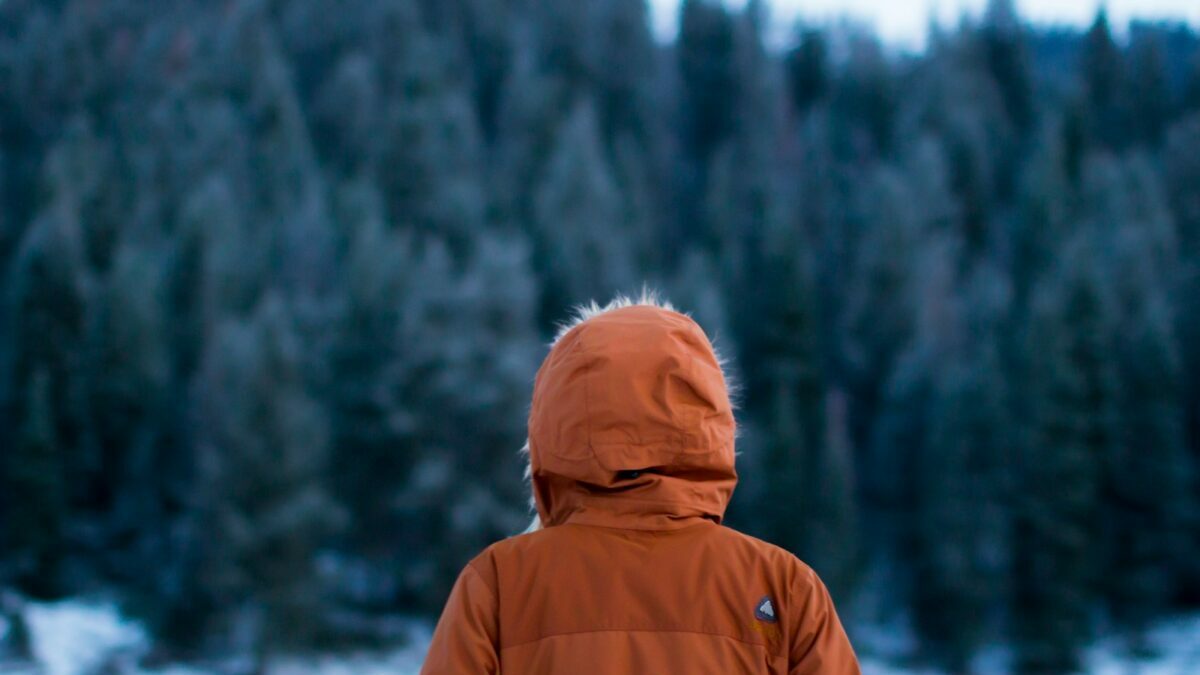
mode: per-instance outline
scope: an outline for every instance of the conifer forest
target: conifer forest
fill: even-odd
[[[277,653],[388,644],[397,616],[435,619],[461,566],[491,542],[522,531],[531,513],[522,455],[533,377],[555,329],[576,304],[652,288],[697,319],[724,355],[736,384],[740,478],[727,523],[794,551],[827,581],[853,640],[862,625],[901,623],[916,637],[915,663],[960,674],[985,645],[1011,645],[1015,673],[1072,673],[1095,636],[1117,634],[1134,646],[1154,620],[1200,609],[1200,29],[1181,22],[1111,23],[1102,10],[1083,28],[1032,25],[1006,0],[952,24],[935,26],[921,50],[896,49],[850,21],[774,29],[768,4],[684,0],[669,40],[652,30],[646,0],[5,0],[0,3],[0,590],[34,602],[106,593],[152,631],[156,652],[184,659],[234,651]]]

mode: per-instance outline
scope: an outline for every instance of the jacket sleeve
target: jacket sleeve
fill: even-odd
[[[795,623],[790,635],[789,666],[789,675],[860,675],[861,670],[856,656],[837,614],[827,588],[814,571],[806,567],[797,581],[798,588],[794,589],[800,605],[801,616]]]
[[[468,564],[457,579],[435,630],[422,670],[421,675],[494,675],[499,673],[498,626],[498,610],[495,592],[472,564]]]

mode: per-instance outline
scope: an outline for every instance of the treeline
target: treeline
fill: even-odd
[[[1134,24],[1119,42],[1102,12],[1085,32],[1033,29],[999,0],[979,19],[935,31],[921,55],[894,54],[857,28],[801,26],[783,49],[766,46],[767,9],[757,1],[736,12],[709,0],[684,0],[674,43],[654,42],[644,0],[313,0],[269,1],[7,0],[0,10],[0,583],[40,599],[114,589],[153,628],[165,649],[196,654],[254,653],[393,638],[396,614],[436,613],[462,563],[489,542],[521,530],[528,516],[519,456],[533,374],[555,325],[573,303],[654,285],[698,318],[729,357],[739,384],[742,476],[731,523],[789,547],[819,570],[847,607],[870,607],[868,620],[905,615],[921,640],[917,658],[962,673],[983,644],[1012,642],[1019,672],[1068,672],[1098,629],[1138,636],[1150,619],[1200,603],[1200,34],[1182,25]]]

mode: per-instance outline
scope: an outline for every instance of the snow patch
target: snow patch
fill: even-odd
[[[320,656],[315,658],[288,657],[274,661],[268,669],[269,675],[418,675],[432,636],[432,628],[426,622],[414,621],[408,628],[408,643],[405,647],[387,652],[366,652]]]
[[[1095,675],[1200,675],[1200,614],[1191,614],[1161,620],[1152,626],[1145,635],[1143,655],[1134,654],[1127,640],[1120,636],[1107,636],[1098,640],[1083,651],[1083,673]],[[893,633],[891,643],[880,637],[889,633],[888,629],[878,626],[863,633],[869,637],[863,644],[871,652],[859,655],[863,675],[944,675],[938,669],[900,664],[907,658],[901,649],[910,643],[901,630]],[[992,645],[984,648],[972,659],[971,672],[977,675],[1002,675],[1012,672],[1013,652],[1009,645]],[[892,623],[890,627],[895,630],[898,624]],[[881,641],[885,648],[879,651]],[[891,656],[881,654],[887,651]]]
[[[137,622],[123,617],[115,603],[99,601],[71,600],[53,603],[24,603],[24,619],[28,627],[34,663],[0,663],[0,675],[88,675],[100,670],[121,675],[214,675],[219,671],[193,665],[175,664],[152,670],[141,667],[138,663],[150,650],[150,639],[146,630]],[[267,675],[417,675],[431,638],[431,628],[425,621],[412,621],[406,628],[406,647],[381,652],[361,652],[311,657],[279,657],[267,665]]]
[[[55,603],[30,603],[26,605],[25,620],[29,629],[32,653],[46,675],[76,675],[93,670],[107,663],[135,663],[148,648],[149,644],[145,631],[136,623],[123,618],[115,605],[107,603],[86,603],[78,601],[66,601]]]
[[[1176,675],[1200,673],[1200,614],[1175,617],[1158,622],[1149,629],[1145,637],[1145,656],[1134,655],[1127,641],[1119,637],[1107,637],[1092,645],[1084,654],[1085,671],[1097,675],[1125,675],[1132,672],[1141,675]]]

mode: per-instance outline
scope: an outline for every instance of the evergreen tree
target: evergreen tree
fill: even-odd
[[[1129,91],[1126,97],[1131,108],[1129,115],[1133,128],[1128,132],[1134,142],[1152,146],[1160,145],[1173,105],[1173,95],[1162,45],[1154,34],[1142,34],[1131,42],[1129,58]]]
[[[1046,279],[1035,300],[1029,328],[1029,411],[1027,442],[1020,465],[1018,481],[1024,488],[1017,505],[1014,535],[1014,595],[1012,621],[1018,649],[1018,668],[1023,672],[1063,672],[1078,668],[1080,646],[1091,634],[1092,590],[1102,569],[1103,551],[1097,544],[1102,528],[1103,465],[1111,459],[1117,442],[1115,412],[1120,403],[1116,367],[1113,356],[1111,302],[1097,266],[1101,261],[1092,242],[1080,237],[1073,241],[1054,276]]]
[[[643,0],[612,0],[603,11],[598,26],[592,26],[588,30],[599,30],[600,71],[596,98],[598,115],[603,136],[611,140],[625,133],[646,147],[653,147],[660,142],[653,136],[666,130],[659,127],[657,120],[655,88],[661,80],[658,74],[658,55],[650,27],[647,2]]]
[[[424,427],[438,419],[430,414],[439,404],[429,392],[423,397],[419,390],[438,369],[435,351],[440,345],[421,332],[423,318],[440,309],[429,296],[452,282],[444,245],[435,240],[420,244],[411,233],[389,232],[383,219],[381,201],[371,190],[359,186],[346,197],[354,201],[352,227],[334,332],[329,343],[329,390],[325,397],[331,405],[333,445],[342,453],[355,457],[355,461],[335,463],[333,477],[338,496],[346,504],[356,527],[346,534],[351,564],[364,568],[365,578],[374,579],[373,587],[349,596],[351,604],[373,608],[392,606],[404,590],[427,584],[435,570],[425,569],[423,578],[408,580],[422,562],[402,557],[422,534],[416,531],[408,536],[414,541],[402,541],[398,535],[407,532],[395,500],[410,478],[424,446],[436,442],[437,435]]]
[[[1118,450],[1109,465],[1107,522],[1111,573],[1107,576],[1107,600],[1119,626],[1133,631],[1138,640],[1152,617],[1161,613],[1175,592],[1181,574],[1191,568],[1196,542],[1189,542],[1186,534],[1195,521],[1195,465],[1184,449],[1178,356],[1166,303],[1162,297],[1144,297],[1135,311],[1142,316],[1129,317],[1124,325],[1137,326],[1136,332],[1122,334],[1118,347],[1121,358],[1121,418]]]
[[[473,73],[473,97],[478,116],[480,130],[487,141],[494,142],[499,134],[499,116],[506,78],[511,69],[514,53],[517,48],[517,32],[513,30],[513,23],[523,18],[516,8],[494,0],[468,0],[462,3],[460,25],[462,45],[461,51],[465,54]],[[451,3],[438,3],[445,7]]]
[[[1193,151],[1200,143],[1200,111],[1182,119],[1170,128],[1165,146],[1165,187],[1168,204],[1174,219],[1181,251],[1195,251],[1200,245],[1200,186],[1200,155]],[[1195,262],[1194,256],[1186,256],[1187,262]]]
[[[45,598],[69,591],[73,584],[57,571],[73,547],[68,516],[76,514],[73,507],[87,496],[88,477],[95,460],[85,449],[86,419],[80,363],[86,318],[87,293],[80,237],[71,213],[47,213],[31,226],[18,252],[8,286],[14,326],[12,380],[14,428],[6,431],[5,445],[17,450],[3,462],[7,497],[2,498],[5,514],[14,514],[1,525],[12,551],[25,560],[17,564],[19,584],[27,591]]]
[[[1184,113],[1200,111],[1200,52],[1198,52],[1192,57],[1181,96],[1180,108]]]
[[[423,29],[417,9],[408,3],[388,4],[387,14],[380,18],[380,53],[376,55],[383,80],[383,122],[376,148],[374,167],[387,209],[388,222],[445,237],[458,255],[466,248],[472,231],[483,225],[488,205],[482,181],[483,162],[480,133],[470,99],[469,86],[451,66],[445,42]]]
[[[262,211],[260,217],[268,223],[269,272],[279,288],[292,292],[314,294],[327,290],[332,281],[333,234],[306,119],[302,110],[291,72],[273,33],[264,30],[252,32],[253,84],[248,105],[249,113],[256,122],[256,140],[250,162],[258,178],[257,191]]]
[[[789,91],[792,103],[800,112],[805,111],[826,94],[829,86],[829,69],[826,39],[819,29],[807,28],[800,32],[796,45],[789,50],[785,58]]]
[[[1027,161],[1018,190],[1016,222],[1012,236],[1013,256],[1013,275],[1019,304],[1023,306],[1031,293],[1033,285],[1052,268],[1057,252],[1068,237],[1078,208],[1077,192],[1068,154],[1069,139],[1065,138],[1065,121],[1055,120],[1045,122],[1040,132],[1037,147]]]
[[[605,15],[612,3],[565,3],[547,2],[543,0],[532,18],[537,31],[529,37],[534,39],[538,53],[538,64],[563,85],[564,100],[587,95],[601,80],[600,71],[604,67],[601,43],[605,36]]]
[[[682,105],[685,132],[684,141],[689,157],[702,163],[734,130],[738,87],[736,57],[735,20],[725,8],[712,0],[684,0],[680,9],[677,57],[682,89]]]
[[[375,150],[373,146],[382,106],[378,67],[365,53],[355,51],[342,57],[332,73],[317,89],[309,114],[311,121],[314,148],[333,166],[343,173],[352,174],[371,164]]]
[[[1000,90],[1008,118],[1017,129],[1023,132],[1028,131],[1035,120],[1035,99],[1033,77],[1024,30],[1013,0],[989,0],[981,31],[987,68]]]
[[[864,447],[871,436],[870,423],[875,417],[884,385],[901,350],[911,337],[915,326],[915,271],[926,226],[904,179],[897,171],[880,170],[872,181],[872,188],[861,197],[859,221],[862,231],[858,234],[850,285],[845,291],[839,326],[839,356],[854,395],[853,425],[857,447]]]
[[[999,317],[1004,308],[1004,281],[995,273],[984,269],[974,274],[942,337],[940,347],[925,347],[925,355],[946,360],[932,369],[924,439],[914,454],[915,497],[914,566],[912,601],[916,626],[932,657],[953,672],[966,672],[971,656],[990,634],[989,616],[1000,606],[1006,581],[1002,573],[1007,560],[1006,540],[1008,524],[1005,510],[1008,482],[1007,470],[1015,447],[1007,407],[1007,388],[999,346]]]
[[[332,500],[323,480],[330,458],[327,413],[307,390],[299,367],[301,350],[286,303],[278,296],[267,296],[251,319],[224,324],[207,350],[197,380],[195,416],[200,474],[196,499],[198,567],[192,583],[200,584],[199,594],[213,610],[205,633],[260,661],[275,648],[304,646],[321,634],[323,586],[317,575],[316,557],[329,532],[342,521],[338,504]]]
[[[849,400],[844,391],[832,389],[826,393],[823,403],[824,416],[822,423],[825,434],[805,481],[803,491],[808,496],[803,507],[812,513],[801,520],[807,522],[804,551],[815,567],[820,569],[831,590],[848,599],[858,576],[861,554],[858,534],[860,525],[859,510],[856,500],[857,484],[854,450],[850,434]]]
[[[921,141],[922,145],[934,144],[939,147],[945,167],[939,179],[945,180],[956,203],[956,225],[971,257],[978,259],[986,250],[997,246],[995,224],[990,221],[1000,212],[999,205],[1014,193],[1020,156],[1016,125],[1008,116],[1005,87],[988,71],[989,30],[999,30],[984,28],[977,34],[968,34],[937,47],[946,54],[923,65],[914,75],[912,87],[921,89],[921,95],[910,99],[898,115],[903,125],[900,135],[907,139],[935,130],[935,138]]]
[[[65,458],[56,432],[49,371],[39,370],[29,378],[22,427],[15,436],[11,452],[4,452],[4,527],[2,535],[9,558],[5,561],[10,581],[36,598],[54,598],[63,591],[64,583],[62,577],[64,557],[67,553],[66,530],[69,526],[69,509]]]
[[[106,514],[106,554],[112,557],[112,570],[133,580],[146,571],[146,546],[169,526],[165,514],[164,453],[173,453],[162,441],[163,402],[168,399],[171,363],[167,340],[166,285],[159,253],[125,245],[116,253],[112,272],[95,299],[96,313],[89,327],[87,385],[89,424],[100,454],[99,479],[95,508]]]
[[[1179,365],[1184,433],[1192,466],[1200,464],[1200,376],[1200,302],[1200,258],[1194,253],[1183,257],[1177,283],[1173,284],[1174,331],[1180,347]],[[1165,145],[1165,163],[1167,196],[1176,227],[1178,245],[1181,252],[1200,251],[1200,156],[1193,149],[1200,146],[1200,113],[1193,113],[1171,127]],[[1193,600],[1200,597],[1200,564],[1185,565],[1185,576],[1180,595]],[[1190,529],[1193,533],[1200,532],[1200,512],[1190,518]],[[1200,546],[1200,536],[1192,535],[1183,551],[1188,551]],[[1191,487],[1194,498],[1200,497],[1200,481],[1194,478]]]
[[[376,201],[367,189],[358,193],[357,220],[346,263],[346,284],[329,348],[330,376],[328,398],[332,409],[334,442],[340,452],[353,454],[357,461],[335,465],[335,484],[356,525],[345,537],[350,550],[346,564],[374,582],[373,589],[347,583],[345,601],[362,611],[392,610],[398,604],[436,610],[463,560],[491,539],[520,530],[525,504],[516,453],[497,449],[519,447],[530,370],[535,357],[536,287],[529,275],[528,247],[519,240],[493,233],[478,237],[462,269],[453,264],[445,244],[385,229]],[[428,556],[412,557],[412,550],[430,551]]]
[[[424,448],[399,500],[402,516],[415,541],[402,550],[433,550],[435,554],[411,566],[413,570],[433,574],[431,583],[416,577],[409,591],[419,599],[420,605],[435,608],[453,584],[454,571],[489,543],[526,527],[528,486],[524,479],[521,453],[508,450],[522,446],[534,372],[543,348],[537,330],[537,284],[530,270],[530,246],[523,238],[508,233],[484,231],[479,236],[472,257],[453,283],[436,294],[425,315],[411,315],[406,323],[407,345],[436,345],[437,378],[424,382],[417,396],[429,398],[437,435]],[[431,512],[436,513],[431,528],[417,528]]]
[[[736,355],[731,351],[738,345],[732,333],[731,310],[723,293],[716,263],[703,251],[694,248],[684,253],[675,275],[668,283],[669,296],[678,307],[685,308],[706,331],[720,355],[728,359],[725,370],[733,381],[734,400],[739,402],[744,394],[744,387],[741,374],[733,372],[741,361],[734,362],[729,358]]]
[[[878,511],[875,524],[878,528],[881,547],[890,563],[900,568],[898,576],[903,579],[912,576],[916,520],[917,488],[920,483],[917,453],[927,445],[934,393],[929,363],[933,358],[928,341],[914,341],[906,351],[900,355],[885,385],[866,453],[871,470],[864,478],[864,488],[869,497],[869,505]]]
[[[554,150],[562,122],[563,111],[561,83],[539,67],[534,50],[527,45],[516,51],[505,85],[499,113],[500,136],[495,145],[493,167],[489,175],[498,220],[515,226],[526,225],[534,220],[535,181],[530,181],[528,177],[541,175],[549,157]]]
[[[1179,355],[1168,297],[1177,275],[1176,241],[1165,199],[1145,162],[1135,157],[1121,162],[1092,162],[1085,188],[1086,212],[1100,231],[1093,237],[1110,250],[1107,262],[1119,325],[1127,327],[1116,334],[1114,341],[1120,386],[1117,444],[1105,467],[1105,535],[1108,563],[1113,571],[1105,575],[1101,589],[1117,622],[1139,637],[1150,616],[1162,611],[1191,548],[1183,535],[1194,515],[1193,461],[1183,450],[1182,404]]]
[[[997,606],[1002,580],[998,572],[1003,556],[1001,541],[1005,533],[1000,516],[1003,462],[1010,449],[1004,442],[1003,386],[995,347],[985,344],[974,362],[947,365],[940,371],[932,406],[928,441],[918,459],[917,554],[914,587],[914,611],[919,631],[933,654],[951,672],[964,672],[970,658],[988,633],[987,616]]]
[[[565,123],[534,198],[537,266],[545,271],[541,304],[543,323],[564,315],[569,305],[609,296],[620,290],[629,288],[635,281],[632,255],[628,247],[631,235],[617,187],[603,153],[592,106],[585,102],[579,104]]]
[[[751,263],[758,272],[754,284],[763,291],[749,293],[734,313],[743,328],[739,340],[743,360],[755,364],[745,372],[744,394],[750,407],[767,412],[761,428],[770,440],[760,449],[762,478],[760,521],[766,533],[773,540],[803,556],[811,556],[828,543],[823,540],[838,513],[821,513],[821,499],[836,499],[847,486],[823,481],[833,478],[821,472],[830,454],[846,451],[840,444],[845,427],[826,428],[824,380],[819,346],[815,299],[809,263],[793,232],[778,230]],[[832,550],[821,560],[811,561],[834,575],[841,561]],[[844,407],[836,411],[838,424],[844,423]],[[841,533],[837,539],[850,545],[848,533]],[[757,321],[746,323],[746,315],[756,315]],[[828,441],[840,442],[833,448]],[[836,404],[845,406],[840,397]]]
[[[1118,148],[1122,146],[1124,138],[1123,130],[1126,123],[1125,101],[1122,94],[1126,86],[1125,61],[1112,35],[1106,9],[1101,7],[1086,35],[1081,56],[1081,73],[1084,96],[1086,96],[1090,136],[1109,148]]]
[[[847,38],[849,45],[849,58],[836,81],[832,96],[830,126],[835,138],[835,146],[841,158],[851,160],[882,155],[891,151],[899,96],[897,80],[879,42],[874,37],[861,33],[851,33]]]

